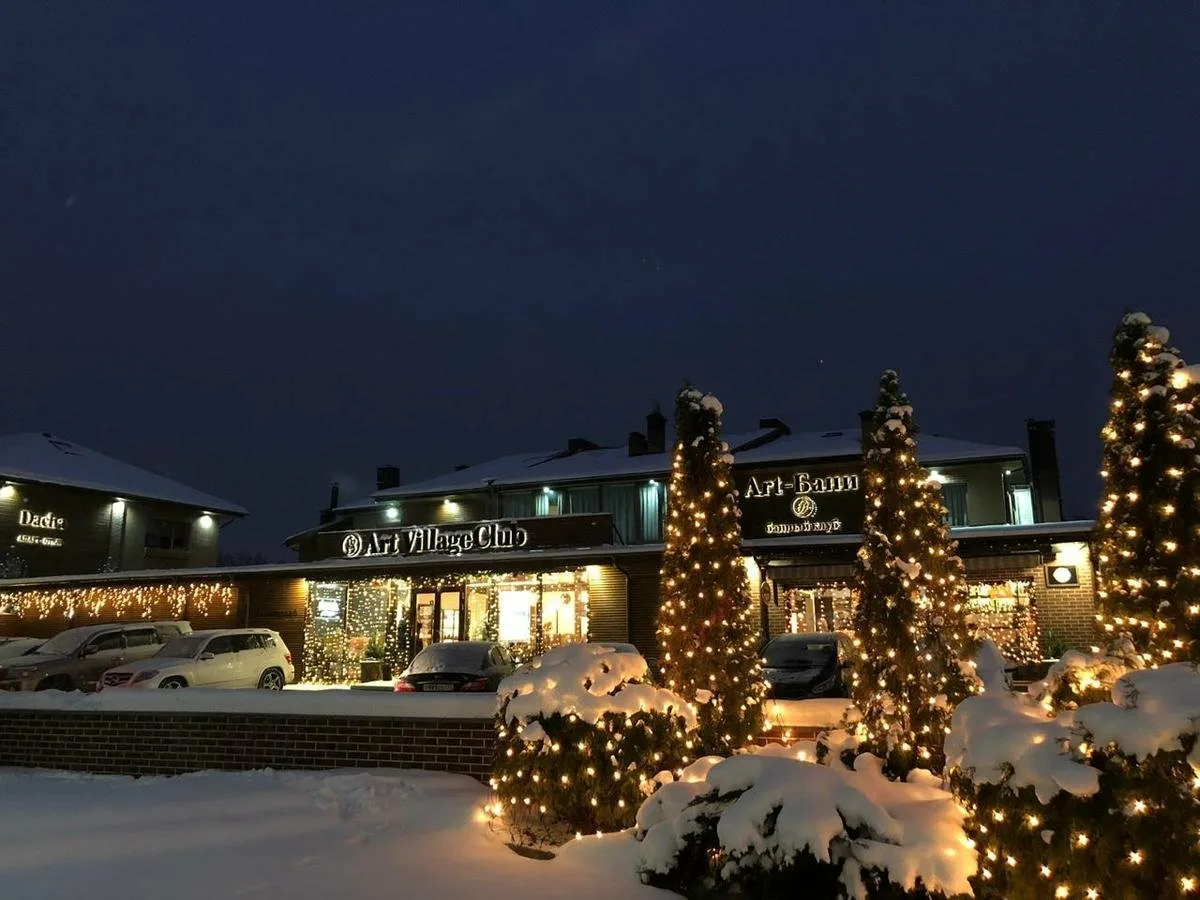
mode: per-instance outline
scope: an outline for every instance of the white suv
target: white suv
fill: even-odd
[[[257,688],[280,690],[295,677],[292,655],[279,634],[269,629],[249,628],[196,631],[166,643],[157,654],[145,660],[112,668],[104,673],[99,686],[102,691],[112,688]]]

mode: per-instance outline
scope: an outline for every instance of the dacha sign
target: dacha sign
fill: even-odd
[[[843,466],[807,466],[800,468],[749,471],[737,474],[743,537],[751,538],[811,534],[856,534],[861,532],[864,515],[862,475],[856,467]]]
[[[61,535],[66,529],[66,520],[61,516],[51,511],[38,513],[25,509],[18,510],[17,523],[20,528],[31,529],[31,532],[20,532],[15,537],[14,542],[21,545],[54,548],[62,547],[65,543]]]
[[[431,554],[456,556],[478,552],[526,549],[530,541],[529,531],[515,520],[474,523],[454,526],[431,525],[406,527],[384,531],[353,531],[345,533],[341,542],[341,556],[349,559],[378,556],[413,556]]]
[[[18,512],[18,526],[46,531],[65,531],[65,519],[52,512],[36,513],[23,509]]]

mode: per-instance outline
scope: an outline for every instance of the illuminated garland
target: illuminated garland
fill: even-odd
[[[954,543],[949,540],[939,486],[930,480],[917,460],[912,411],[895,372],[888,369],[881,378],[879,396],[864,446],[865,502],[864,540],[854,564],[859,598],[854,621],[854,642],[860,656],[851,673],[851,697],[862,718],[855,727],[861,750],[872,752],[884,760],[887,773],[900,777],[917,766],[939,772],[944,762],[944,739],[954,705],[972,691],[958,664],[972,641],[965,619],[966,585]]]
[[[984,592],[1001,586],[993,583],[979,583],[971,585],[970,615],[975,619],[979,636],[993,641],[1004,656],[1018,666],[1036,663],[1043,659],[1039,643],[1037,604],[1030,593],[1031,581],[1008,581],[1002,586],[1010,592],[1013,599],[1011,606],[991,598]]]
[[[71,620],[81,614],[94,618],[109,616],[119,619],[185,618],[189,616],[232,615],[238,604],[238,588],[231,582],[186,582],[133,585],[106,585],[13,591],[0,593],[0,609],[8,608],[27,618],[45,620],[56,615]]]
[[[1186,659],[1200,662],[1200,515],[1196,498],[1200,488],[1198,392],[1175,349],[1165,345],[1169,337],[1165,329],[1154,327],[1143,313],[1126,314],[1115,334],[1110,360],[1113,374],[1109,419],[1103,430],[1102,476],[1106,482],[1097,519],[1097,619],[1107,639],[1130,636],[1148,666]]]
[[[688,387],[678,395],[676,407],[676,444],[669,492],[668,515],[660,588],[662,599],[657,622],[662,676],[667,687],[699,707],[698,745],[703,753],[730,754],[752,742],[762,730],[765,689],[758,650],[759,622],[756,607],[749,602],[745,567],[742,557],[737,491],[732,482],[732,457],[720,437],[721,406],[715,398]]]

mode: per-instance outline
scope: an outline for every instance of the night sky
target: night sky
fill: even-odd
[[[1195,3],[821,2],[787,4],[430,2],[268,3],[13,3],[0,5],[0,433],[47,430],[247,506],[252,517],[226,530],[227,549],[288,559],[281,538],[314,522],[335,477],[348,500],[372,490],[375,465],[395,462],[410,481],[504,453],[564,447],[572,435],[617,444],[687,378],[722,398],[730,431],[776,415],[799,431],[854,426],[884,367],[899,368],[924,430],[985,442],[1023,445],[1026,417],[1056,418],[1068,516],[1092,516],[1111,332],[1126,304],[1169,326],[1185,358],[1200,362],[1200,9]]]

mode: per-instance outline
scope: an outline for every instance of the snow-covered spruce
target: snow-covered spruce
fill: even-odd
[[[498,688],[498,751],[492,774],[490,812],[508,826],[515,841],[531,846],[553,846],[582,833],[608,832],[631,827],[640,801],[658,785],[652,778],[660,769],[679,770],[689,762],[696,711],[675,694],[648,682],[646,663],[642,656],[587,644],[560,647],[533,661],[529,667],[505,679]]]
[[[762,705],[765,695],[759,653],[758,607],[750,601],[742,558],[737,492],[731,469],[733,458],[726,443],[720,440],[722,406],[716,398],[687,387],[677,397],[675,415],[677,444],[674,449],[662,570],[662,596],[657,627],[663,683],[698,708],[697,744],[706,752],[729,754],[751,743],[762,731]]]
[[[993,690],[965,701],[956,709],[946,747],[948,768],[955,793],[970,812],[965,827],[981,855],[979,873],[972,881],[977,898],[1032,900],[1049,896],[1112,897],[1184,896],[1200,887],[1200,861],[1195,848],[1200,819],[1200,752],[1196,743],[1200,722],[1200,673],[1193,664],[1173,665],[1129,672],[1115,681],[1109,699],[1052,715],[1034,697]]]
[[[963,833],[961,811],[951,795],[937,786],[939,780],[922,769],[912,772],[908,783],[892,782],[883,776],[878,758],[864,754],[858,758],[855,771],[798,759],[815,751],[813,744],[799,750],[776,745],[726,759],[710,757],[698,761],[644,802],[638,813],[636,834],[641,842],[639,870],[645,882],[694,896],[739,892],[751,896],[799,896],[857,898],[941,897],[969,891],[968,879],[976,870],[976,858]]]

